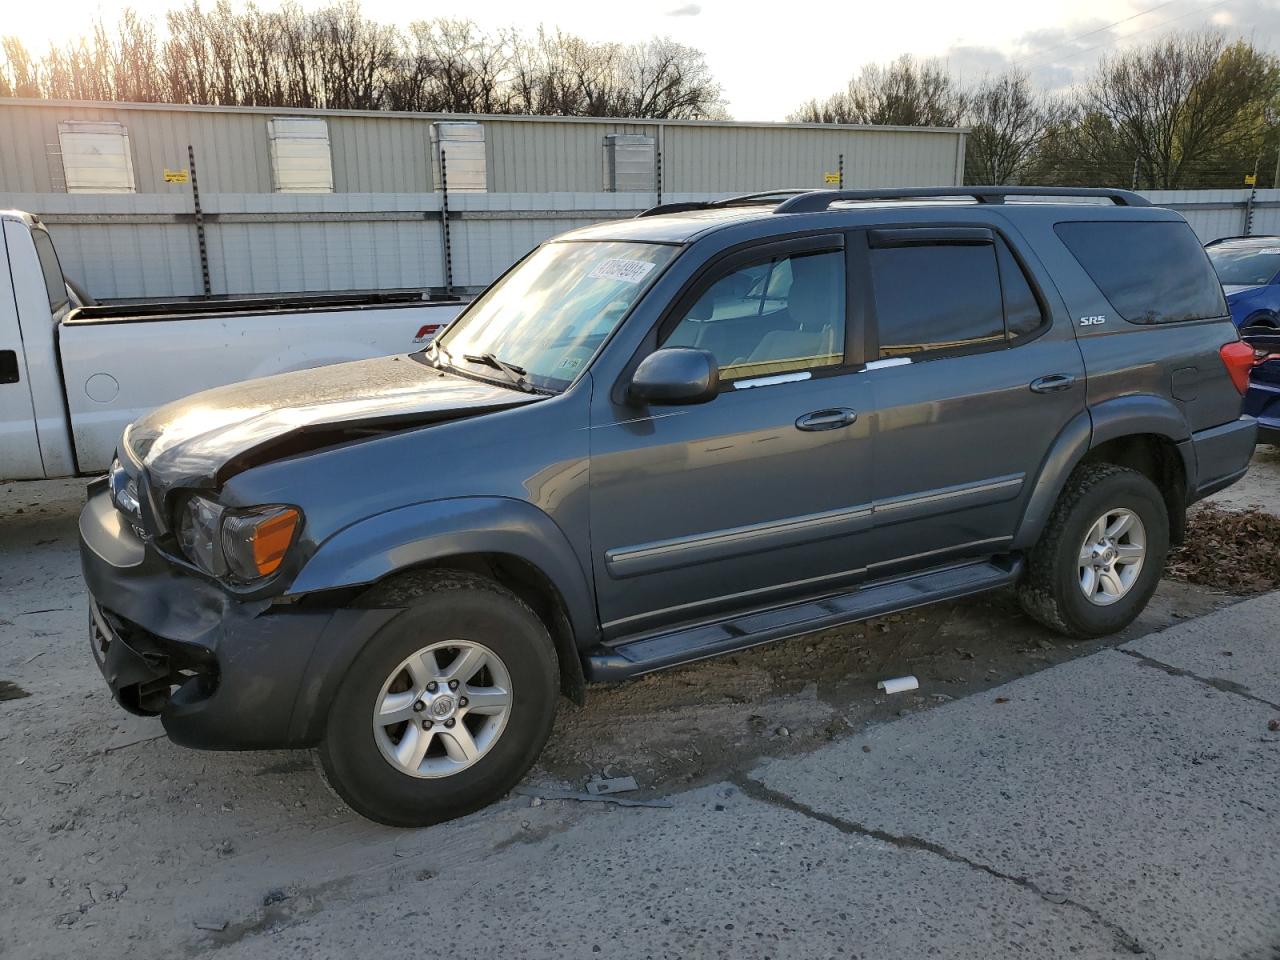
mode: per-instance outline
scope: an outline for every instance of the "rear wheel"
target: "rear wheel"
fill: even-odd
[[[432,571],[376,588],[364,603],[406,605],[406,610],[377,632],[351,666],[330,709],[320,759],[323,772],[337,794],[363,816],[394,826],[421,826],[446,820],[482,807],[506,793],[533,764],[549,736],[557,697],[558,671],[554,645],[540,619],[511,592],[484,577],[451,571]]]
[[[1071,474],[1040,540],[1028,556],[1028,569],[1017,591],[1024,611],[1048,627],[1073,636],[1094,637],[1114,633],[1129,625],[1142,612],[1158,584],[1169,548],[1169,523],[1167,509],[1159,490],[1148,478],[1133,470],[1112,464],[1084,464]]]

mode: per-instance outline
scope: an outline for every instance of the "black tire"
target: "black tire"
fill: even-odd
[[[1048,627],[1069,636],[1087,638],[1103,636],[1124,629],[1142,612],[1154,592],[1165,565],[1169,547],[1169,519],[1166,505],[1158,488],[1145,476],[1133,470],[1104,462],[1080,465],[1069,478],[1039,540],[1027,558],[1027,569],[1017,589],[1022,608],[1029,616]],[[1146,556],[1129,591],[1112,604],[1103,607],[1090,601],[1080,586],[1079,552],[1092,525],[1105,511],[1124,508],[1136,513],[1146,530]]]
[[[393,826],[416,827],[445,821],[479,809],[506,794],[535,762],[549,736],[555,715],[559,675],[555,647],[544,624],[522,600],[500,585],[484,577],[458,571],[429,571],[381,584],[359,601],[362,606],[406,605],[406,610],[376,633],[353,662],[330,708],[318,759],[326,779],[338,796],[364,817]],[[384,757],[374,737],[373,712],[384,684],[400,662],[425,646],[445,640],[462,640],[485,645],[500,658],[510,676],[511,702],[506,724],[489,750],[470,766],[445,777],[422,779],[403,772]]]

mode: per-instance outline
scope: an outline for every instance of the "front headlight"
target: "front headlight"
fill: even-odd
[[[220,548],[219,538],[223,507],[201,496],[192,496],[183,505],[179,519],[177,536],[179,545],[184,555],[204,572],[213,576],[223,576],[226,572],[226,564]]]
[[[302,518],[299,509],[287,506],[269,506],[244,510],[230,510],[204,497],[192,496],[183,506],[178,526],[178,541],[184,555],[207,574],[218,577],[230,576],[234,580],[246,582],[266,577],[278,569],[294,539]]]

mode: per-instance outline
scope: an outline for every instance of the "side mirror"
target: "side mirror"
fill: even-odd
[[[694,404],[708,402],[717,395],[719,383],[717,361],[709,351],[687,347],[672,347],[658,350],[646,357],[635,370],[629,389],[631,399],[651,404]]]

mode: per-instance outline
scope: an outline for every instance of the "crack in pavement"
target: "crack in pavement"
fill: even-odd
[[[1142,954],[1146,952],[1137,939],[1116,923],[1102,916],[1090,906],[1044,889],[1028,878],[1005,873],[991,866],[968,858],[932,841],[911,835],[899,835],[843,819],[812,808],[745,775],[739,775],[730,779],[744,794],[752,799],[773,805],[833,827],[846,834],[867,837],[903,850],[925,852],[1016,885],[1053,904],[1069,906],[1080,911],[1111,933],[1122,947],[1134,954]]]
[[[1157,669],[1171,676],[1188,678],[1222,692],[1236,695],[1263,705],[1275,711],[1280,711],[1280,705],[1251,693],[1247,687],[1236,682],[1221,678],[1204,677],[1186,669],[1177,667],[1132,650],[1117,648],[1119,652],[1136,660],[1145,666]]]

